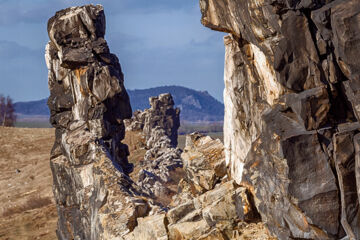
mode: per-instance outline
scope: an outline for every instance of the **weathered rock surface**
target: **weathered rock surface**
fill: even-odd
[[[117,57],[110,53],[104,37],[105,31],[105,18],[102,6],[85,5],[87,6],[69,8],[58,12],[48,21],[48,30],[50,41],[46,48],[46,61],[49,72],[49,83],[50,95],[48,103],[51,113],[51,123],[56,129],[56,139],[51,154],[51,167],[53,175],[53,189],[59,217],[57,232],[58,239],[120,239],[136,227],[136,218],[146,216],[151,209],[151,203],[145,198],[141,189],[126,175],[132,170],[127,161],[128,149],[120,142],[124,138],[125,130],[123,120],[131,117],[131,108],[128,96],[123,84],[124,79]]]
[[[173,189],[169,188],[169,185],[176,185],[178,181],[174,175],[176,175],[176,171],[181,169],[183,166],[183,162],[181,158],[181,149],[173,147],[170,140],[166,135],[164,130],[157,126],[152,131],[151,136],[147,143],[149,150],[145,153],[144,160],[141,164],[142,169],[137,176],[137,183],[147,194],[156,198],[163,198],[166,196],[170,197],[176,193]]]
[[[149,100],[151,108],[143,110],[143,112],[139,111],[134,112],[134,115],[132,119],[126,121],[126,126],[127,130],[135,131],[140,130],[144,132],[147,141],[153,136],[152,132],[155,127],[159,127],[165,131],[165,135],[169,138],[173,147],[177,146],[178,129],[180,126],[180,108],[174,108],[174,102],[172,97],[170,93],[160,94],[158,97],[150,97]]]
[[[58,239],[243,239],[245,227],[263,220],[272,236],[281,239],[360,239],[360,133],[360,95],[360,66],[356,51],[360,45],[360,3],[356,0],[266,0],[262,1],[200,0],[203,24],[211,29],[230,33],[225,39],[225,90],[224,153],[220,142],[197,134],[189,136],[182,160],[177,146],[177,130],[179,126],[179,110],[175,109],[171,95],[166,94],[151,98],[151,108],[142,113],[137,112],[127,128],[143,132],[147,151],[135,184],[128,175],[133,170],[127,160],[128,148],[121,143],[125,133],[124,119],[131,117],[131,108],[123,82],[123,76],[117,58],[110,53],[105,40],[105,19],[102,7],[90,5],[62,10],[49,20],[48,29],[50,41],[46,49],[46,60],[49,72],[51,122],[56,128],[56,140],[51,155],[51,166],[54,178],[54,193],[59,214]],[[170,210],[153,204],[160,196],[171,196],[167,185],[184,162],[186,177],[179,182],[179,194],[174,197]],[[268,239],[266,232],[258,239]]]
[[[224,94],[225,114],[224,127],[225,157],[231,176],[237,183],[247,187],[254,197],[256,207],[271,233],[280,239],[340,239],[344,237],[351,239],[359,239],[360,226],[359,222],[359,165],[358,161],[359,105],[359,59],[356,54],[360,44],[360,3],[356,0],[330,0],[316,1],[294,0],[245,1],[223,0],[200,0],[203,24],[211,29],[230,33],[225,38],[225,89]]]
[[[229,180],[227,177],[227,168],[224,153],[224,146],[219,139],[213,139],[209,136],[206,136],[200,133],[195,132],[186,136],[186,140],[185,147],[181,156],[184,167],[184,177],[178,182],[178,194],[174,196],[171,205],[173,206],[177,206],[189,201],[198,196],[214,188],[218,184],[224,183]]]
[[[50,95],[48,103],[51,113],[51,122],[56,129],[56,139],[51,154],[51,167],[54,181],[53,188],[59,217],[57,232],[58,239],[221,239],[245,239],[255,231],[257,239],[269,239],[264,227],[259,221],[259,217],[249,190],[228,179],[223,145],[220,141],[195,133],[187,137],[187,144],[183,157],[186,163],[183,170],[182,152],[177,146],[177,131],[179,127],[179,109],[174,109],[174,103],[170,94],[162,94],[158,97],[150,98],[151,109],[135,113],[133,118],[126,123],[127,130],[135,132],[134,136],[144,137],[136,147],[145,146],[147,150],[141,163],[141,171],[130,175],[132,168],[127,159],[129,152],[128,147],[121,143],[125,134],[125,120],[131,118],[131,108],[128,96],[123,84],[123,75],[117,58],[111,54],[104,39],[105,29],[105,18],[102,6],[87,5],[82,7],[69,8],[58,12],[49,20],[48,29],[50,40],[46,48],[46,61],[49,71],[49,83]],[[172,186],[177,186],[181,176],[185,177],[179,184],[180,193],[174,197],[173,205],[168,205],[176,191]],[[300,108],[299,114],[306,122],[307,115],[302,113]],[[308,94],[293,102],[308,98]],[[162,198],[168,198],[166,203]]]
[[[270,239],[266,233],[263,224],[254,222],[259,220],[256,210],[252,208],[252,203],[246,189],[237,185],[234,181],[230,181],[216,187],[216,188],[173,208],[165,214],[159,214],[143,218],[138,218],[138,226],[129,234],[125,238],[130,240],[135,239],[153,240],[158,239],[168,240],[185,239],[240,239],[253,239],[262,240]],[[247,232],[244,228],[248,228],[252,230]],[[245,223],[245,221],[252,221],[252,223]]]
[[[225,161],[224,150],[223,145],[219,139],[215,140],[208,136],[203,135],[198,133],[194,133],[186,136],[186,146],[182,155],[184,166],[188,179],[190,179],[195,186],[200,192],[204,192],[210,190],[214,188],[215,184],[219,183],[224,176],[227,175],[227,169]]]
[[[253,202],[251,194],[245,187],[241,187],[232,180],[230,181],[226,178],[227,170],[223,153],[224,149],[223,144],[219,141],[195,132],[187,137],[186,146],[182,155],[185,174],[178,187],[178,194],[173,197],[173,200],[166,212],[161,213],[142,218],[138,218],[138,224],[134,231],[125,236],[126,239],[198,239],[258,239],[270,239],[260,219]],[[144,190],[149,187],[143,186]],[[155,171],[149,168],[148,171]],[[153,129],[157,131],[159,127]],[[152,172],[153,176],[158,176]]]
[[[181,149],[177,148],[177,134],[180,123],[180,110],[174,108],[174,103],[171,94],[161,94],[157,97],[151,97],[149,100],[151,108],[143,111],[136,111],[131,119],[125,120],[126,132],[141,133],[146,142],[145,150],[147,150],[139,164],[140,170],[131,176],[137,180],[137,184],[149,195],[159,200],[167,205],[171,198],[176,193],[175,191],[178,180],[177,175],[181,174],[183,165],[181,157]]]
[[[198,197],[187,202],[172,209],[166,214],[170,225],[168,226],[170,239],[202,239],[210,233],[216,232],[225,239],[231,239],[237,227],[237,224],[246,220],[254,220],[254,210],[252,207],[245,188],[239,187],[234,181],[230,181],[220,185],[214,189],[203,194]]]

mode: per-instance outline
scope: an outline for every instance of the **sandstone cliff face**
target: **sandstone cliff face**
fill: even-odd
[[[46,63],[49,70],[49,84],[50,94],[48,105],[51,111],[51,123],[56,129],[56,140],[51,153],[51,167],[53,175],[53,189],[59,217],[57,232],[58,239],[118,239],[135,228],[137,217],[146,216],[150,209],[150,203],[142,197],[143,193],[132,181],[127,175],[132,170],[127,161],[128,149],[120,142],[124,138],[125,130],[123,119],[131,117],[131,108],[128,96],[123,84],[123,75],[117,57],[110,53],[104,37],[105,31],[105,18],[103,8],[99,6],[87,5],[88,6],[69,8],[58,12],[48,21],[48,30],[50,41],[46,47]]]
[[[358,148],[359,130],[358,87],[360,83],[358,50],[360,45],[360,3],[356,0],[309,0],[247,0],[243,1],[227,0],[200,0],[203,24],[211,29],[230,33],[224,38],[226,51],[225,64],[225,88],[224,92],[225,114],[224,132],[226,160],[233,178],[240,184],[245,185],[252,191],[258,211],[272,234],[280,239],[298,238],[305,239],[339,239],[347,235],[351,239],[360,239],[360,225],[359,202],[360,177]]]

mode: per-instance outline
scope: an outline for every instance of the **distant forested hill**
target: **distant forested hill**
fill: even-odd
[[[50,115],[49,110],[47,104],[47,99],[41,99],[43,100],[24,102],[18,102],[14,103],[15,111],[16,113],[24,115]]]
[[[142,110],[150,107],[149,104],[149,97],[153,96],[157,96],[162,93],[171,93],[174,99],[176,107],[181,108],[181,121],[222,121],[224,116],[224,105],[213,97],[207,92],[200,91],[178,86],[164,86],[162,87],[157,87],[148,89],[136,90],[127,90],[130,98],[133,111],[138,110]],[[38,101],[20,102],[15,103],[15,107],[16,113],[27,116],[36,115],[49,115],[49,111],[47,105],[46,106],[47,99],[43,99]]]
[[[149,108],[149,97],[153,96],[157,96],[162,93],[171,93],[174,99],[175,105],[181,109],[181,115],[180,113],[181,120],[190,121],[222,121],[224,117],[224,105],[214,98],[207,92],[198,91],[191,89],[183,87],[177,86],[165,86],[153,88],[140,90],[130,90],[128,91],[130,98],[132,107],[134,111],[138,109],[143,110],[141,109]]]

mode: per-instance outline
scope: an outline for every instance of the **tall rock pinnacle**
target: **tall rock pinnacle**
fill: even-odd
[[[110,53],[107,43],[104,39],[105,29],[105,18],[103,7],[99,5],[87,5],[80,7],[73,7],[58,12],[48,21],[48,32],[50,40],[46,47],[46,62],[49,72],[48,82],[50,93],[48,104],[51,111],[51,123],[56,129],[56,138],[54,146],[51,152],[51,165],[54,183],[53,188],[59,216],[57,235],[59,239],[114,239],[123,235],[132,230],[136,224],[136,218],[144,215],[150,210],[147,202],[139,196],[139,191],[127,175],[132,170],[127,161],[128,149],[121,141],[124,137],[125,131],[123,120],[131,117],[132,113],[128,95],[123,84],[124,80],[120,65],[116,56]]]

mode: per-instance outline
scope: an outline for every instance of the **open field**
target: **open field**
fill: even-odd
[[[6,128],[0,126],[0,167],[1,171],[0,182],[0,239],[8,240],[19,239],[50,239],[56,239],[55,233],[57,214],[55,205],[53,201],[52,188],[52,178],[49,163],[49,155],[54,139],[54,129]]]
[[[51,128],[51,124],[47,121],[33,121],[35,122],[29,121],[18,121],[15,123],[15,127],[20,128]]]

